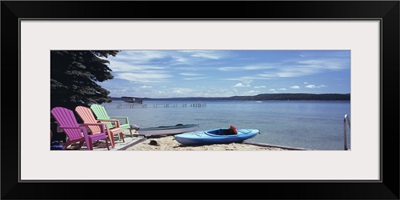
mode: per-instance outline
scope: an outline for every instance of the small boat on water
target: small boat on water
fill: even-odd
[[[137,103],[141,104],[143,103],[143,99],[135,97],[130,97],[125,96],[121,97],[122,100],[128,103]]]
[[[168,126],[161,126],[155,127],[141,128],[138,130],[138,134],[146,137],[150,136],[169,135],[179,134],[187,132],[196,131],[199,126],[199,124],[176,124],[178,125]]]
[[[261,132],[257,129],[237,129],[232,126],[228,129],[223,129],[223,128],[207,130],[190,132],[174,135],[174,138],[180,143],[184,145],[196,145],[217,144],[240,143],[246,140],[254,137]]]

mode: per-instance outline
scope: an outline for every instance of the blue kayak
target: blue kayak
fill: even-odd
[[[246,140],[254,137],[261,132],[257,129],[237,129],[237,133],[233,133],[230,129],[226,129],[218,128],[220,129],[215,129],[199,131],[190,132],[174,135],[174,138],[180,143],[184,145],[194,145],[215,144],[239,143],[240,143]]]

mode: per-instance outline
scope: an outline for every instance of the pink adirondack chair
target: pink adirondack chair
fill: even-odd
[[[109,148],[106,131],[103,123],[88,123],[78,124],[73,111],[66,108],[60,107],[56,107],[51,110],[51,115],[55,118],[59,126],[59,128],[63,129],[68,138],[64,146],[64,147],[68,147],[70,144],[78,142],[81,143],[78,145],[82,146],[83,142],[87,142],[86,143],[88,150],[93,150],[93,142],[100,140],[105,140],[108,151]],[[89,135],[86,129],[89,125],[98,127],[100,131],[96,133]]]
[[[124,140],[124,136],[120,127],[120,125],[119,120],[111,119],[105,120],[97,120],[93,114],[91,109],[83,106],[78,106],[74,109],[80,117],[84,122],[85,123],[104,123],[106,128],[106,131],[109,137],[112,147],[116,146],[115,145],[114,135],[119,135],[121,139],[125,142]],[[93,133],[97,133],[100,131],[99,127],[93,126],[88,126],[89,130]],[[111,128],[107,126],[107,122],[115,123],[115,127]]]

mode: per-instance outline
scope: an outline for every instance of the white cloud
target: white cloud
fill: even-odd
[[[134,50],[120,51],[115,57],[109,57],[108,59],[110,62],[110,67],[114,72],[120,71],[124,71],[135,70],[134,66],[161,65],[166,68],[178,65],[191,65],[198,62],[208,60],[218,60],[229,56],[229,53],[225,51],[198,51],[200,50],[192,51],[173,51],[165,50],[167,51],[159,50],[161,51],[155,50],[142,51]]]
[[[300,87],[296,85],[294,86],[289,87],[292,89],[300,89]]]
[[[117,61],[113,61],[109,66],[112,71],[115,72],[127,72],[138,71],[157,70],[162,70],[166,69],[166,67],[153,65],[141,65],[126,63]]]
[[[109,63],[113,64],[116,61],[132,64],[146,64],[151,61],[151,60],[164,58],[170,56],[170,54],[174,52],[172,51],[152,51],[154,50],[148,51],[138,51],[134,50],[136,51],[122,51],[117,54],[116,57],[111,57],[107,58],[112,62]]]
[[[216,96],[223,97],[227,97],[237,95],[235,92],[230,89],[226,89],[216,88],[214,89],[208,89],[200,90],[196,90],[189,96],[196,96],[213,97],[218,97]]]
[[[116,74],[116,78],[122,79],[134,82],[148,83],[151,82],[161,82],[166,81],[164,80],[172,77],[172,76],[168,74],[162,73],[152,72],[154,73],[120,73]]]
[[[215,68],[202,65],[198,66],[193,66],[193,64],[206,60],[221,60],[217,62],[223,63],[225,61],[222,58],[229,56],[229,52],[223,51],[168,51],[122,51],[115,57],[110,57],[110,67],[116,77],[124,77],[124,75],[118,76],[119,72],[132,72],[140,74],[149,74],[149,71],[159,71],[155,73],[171,74],[177,71],[176,65],[181,64],[190,65],[183,68],[186,71],[210,70],[231,71],[246,71],[251,70],[260,72],[251,76],[222,78],[225,80],[232,80],[242,82],[246,80],[261,80],[277,78],[283,78],[298,77],[315,74],[326,71],[330,71],[344,69],[349,67],[348,59],[326,58],[311,59],[308,57],[299,57],[293,60],[285,60],[278,63],[255,63],[242,66],[234,66]],[[185,80],[199,80],[204,78],[193,78],[196,76],[203,76],[195,73],[185,73],[183,72],[179,75],[188,76]],[[306,81],[304,85],[309,85]]]
[[[274,89],[269,90],[273,93],[279,93]]]
[[[314,69],[319,69],[338,70],[346,68],[346,65],[344,65],[343,61],[338,59],[315,59],[313,60],[303,60],[296,62],[299,64],[305,65]]]
[[[191,57],[198,57],[211,59],[215,59],[216,60],[221,58],[217,55],[215,55],[207,53],[196,53],[191,55],[193,56]]]
[[[299,77],[305,75],[304,73],[297,71],[296,71],[292,70],[294,71],[280,72],[276,73],[276,76],[279,77],[285,78],[290,77]]]
[[[238,83],[233,86],[234,87],[250,87],[250,85],[245,83]]]
[[[173,60],[177,63],[171,63],[174,64],[189,64],[190,62],[188,59],[181,56],[174,56],[172,57],[176,60]]]
[[[188,88],[173,88],[171,92],[175,94],[182,95],[184,95],[189,94],[193,92],[193,90]]]
[[[199,58],[208,59],[217,60],[221,59],[221,58],[226,56],[226,53],[223,51],[205,51],[199,50],[193,51],[189,51],[185,50],[187,51],[179,51],[179,52],[192,57]]]
[[[219,68],[218,69],[218,70],[223,71],[239,71],[242,69],[239,67],[221,67]]]
[[[320,85],[318,86],[314,85],[310,84],[312,85],[308,85],[304,87],[311,89],[319,88],[328,87],[324,85]]]
[[[207,78],[205,77],[201,74],[195,73],[181,72],[183,73],[179,73],[180,75],[185,76],[187,77],[183,78],[185,80],[199,80]]]
[[[268,78],[274,78],[278,77],[278,75],[273,73],[262,73],[258,75],[259,77]]]
[[[198,80],[205,79],[208,77],[187,77],[182,79],[186,80]]]
[[[140,87],[143,88],[147,89],[152,88],[152,86],[144,85]]]
[[[256,90],[249,90],[251,91],[247,91],[244,95],[250,95],[259,94],[260,92]]]
[[[235,84],[233,87],[251,87],[251,85],[250,84],[254,81],[252,80],[242,80],[242,82],[240,83]]]
[[[180,75],[185,76],[200,76],[201,74],[194,73],[190,73],[182,72],[184,73],[179,73]]]
[[[279,78],[300,77],[304,76],[317,74],[322,72],[335,71],[341,70],[349,68],[350,64],[348,59],[327,58],[313,59],[298,58],[294,60],[289,60],[283,61],[279,63],[262,63],[243,66],[231,67],[221,67],[217,70],[224,71],[236,71],[257,70],[262,71],[256,76],[264,78]],[[307,85],[308,83],[306,82],[303,84]],[[257,79],[256,77],[252,79]]]
[[[123,51],[118,53],[116,57],[109,57],[110,62],[109,67],[113,70],[112,73],[115,77],[114,81],[110,81],[109,85],[117,88],[121,88],[121,82],[130,89],[113,90],[118,94],[127,93],[155,95],[158,89],[162,92],[162,96],[179,96],[178,94],[184,95],[181,90],[173,90],[160,87],[161,84],[165,84],[170,88],[183,86],[184,87],[190,87],[189,83],[193,80],[208,79],[208,75],[213,76],[226,71],[217,79],[234,81],[228,83],[227,91],[217,91],[218,87],[205,89],[202,92],[197,89],[191,93],[187,90],[185,91],[188,96],[206,96],[241,95],[250,93],[259,89],[264,91],[268,91],[269,87],[265,81],[257,83],[254,87],[252,81],[277,79],[280,78],[299,77],[340,70],[344,69],[348,70],[350,66],[349,51],[343,56],[339,57],[331,54],[332,53],[322,55],[313,53],[294,57],[274,63],[257,62],[257,59],[249,57],[234,57],[234,53],[227,51],[200,51],[196,50],[192,51],[162,51]],[[328,86],[304,82],[303,86],[300,81],[299,84],[282,88],[271,89],[270,92],[282,92],[286,90],[307,88],[312,89],[322,88]],[[247,63],[242,66],[236,66],[238,63]],[[221,88],[225,85],[221,83]],[[245,62],[237,60],[246,60]],[[229,60],[224,58],[230,57]]]
[[[272,69],[273,67],[274,66],[259,64],[261,65],[251,65],[245,66],[229,67],[222,67],[218,68],[218,70],[223,71],[235,71],[252,70],[259,70]]]
[[[249,84],[253,82],[253,80],[243,80],[242,82],[249,85]]]
[[[314,85],[308,85],[304,87],[312,89],[318,87]]]
[[[241,77],[227,78],[221,80],[225,80],[238,81],[245,82],[243,81],[256,80],[265,80],[270,78],[268,78],[257,76],[243,76],[245,77]]]

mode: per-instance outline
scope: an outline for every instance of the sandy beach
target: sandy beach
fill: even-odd
[[[132,133],[136,136],[132,137],[126,129],[124,132],[125,142],[119,141],[117,137],[115,139],[116,143],[114,148],[110,148],[110,150],[119,151],[185,151],[256,151],[260,150],[273,151],[277,151],[298,150],[296,149],[292,149],[289,147],[283,147],[264,145],[260,145],[245,143],[216,144],[211,145],[193,146],[185,146],[176,141],[173,136],[162,136],[146,138],[137,135],[139,134],[135,131]],[[107,149],[104,141],[98,141],[94,143],[93,150],[96,151],[107,151]],[[76,149],[78,143],[70,146],[65,150],[71,150]],[[86,150],[86,144],[84,144],[80,150]]]
[[[165,137],[152,138],[148,138],[145,140],[126,149],[128,151],[156,151],[160,150],[165,151],[211,151],[209,150],[216,151],[253,151],[260,150],[279,151],[283,151],[287,149],[273,147],[257,146],[257,145],[237,143],[225,144],[218,144],[198,146],[184,146],[175,140],[173,136],[163,136]]]

